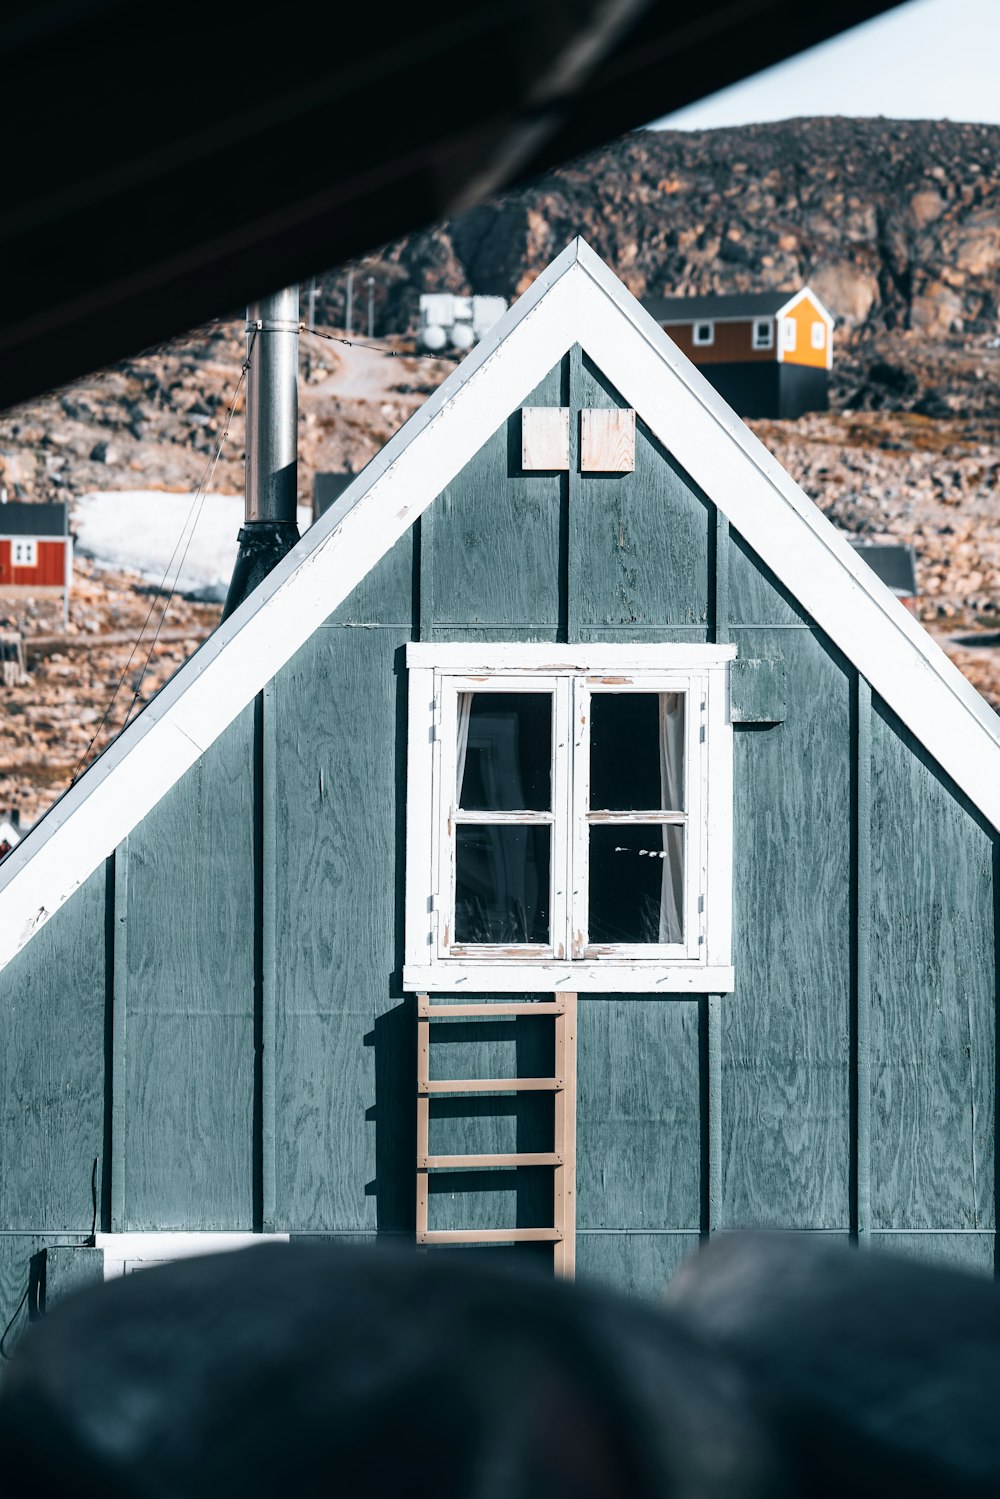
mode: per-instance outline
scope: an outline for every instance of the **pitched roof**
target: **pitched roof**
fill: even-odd
[[[574,344],[579,343],[648,427],[989,821],[1000,830],[1000,720],[928,635],[591,249],[579,239],[560,255],[254,591],[0,865],[0,967],[64,903],[282,667]]]
[[[643,298],[642,305],[658,322],[685,323],[701,320],[735,320],[776,315],[790,300],[795,293],[788,291],[766,291],[761,292],[725,295],[706,295],[662,298]]]
[[[63,536],[66,526],[67,506],[65,502],[32,502],[9,501],[0,504],[0,536],[31,536],[36,537]]]
[[[835,320],[810,286],[804,286],[795,292],[779,291],[669,298],[645,298],[642,304],[660,325],[683,325],[697,321],[742,321],[757,317],[777,317],[787,313],[803,299],[808,298],[832,330]]]

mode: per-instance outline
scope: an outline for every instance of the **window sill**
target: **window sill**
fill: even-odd
[[[669,964],[603,960],[591,962],[533,962],[529,963],[445,961],[427,965],[405,965],[402,986],[409,992],[438,992],[505,993],[570,991],[580,993],[729,993],[736,987],[733,966],[686,963]]]

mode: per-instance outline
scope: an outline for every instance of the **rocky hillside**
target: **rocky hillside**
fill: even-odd
[[[949,385],[963,404],[994,405],[996,362],[982,359],[1000,329],[1000,127],[835,117],[704,132],[639,131],[504,198],[394,244],[360,268],[376,280],[377,331],[404,329],[414,323],[418,295],[423,289],[518,295],[572,236],[582,232],[637,296],[796,288],[808,279],[839,319],[840,400],[911,409],[942,399],[923,367],[926,353],[953,344],[975,356],[949,370]],[[321,311],[330,322],[343,322],[343,274],[324,280]]]

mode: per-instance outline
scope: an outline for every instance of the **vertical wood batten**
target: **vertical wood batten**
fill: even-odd
[[[1000,1116],[1000,837],[994,837],[992,855],[993,948],[994,955],[993,990],[993,1041],[994,1045],[993,1072],[994,1091],[992,1116],[990,1126],[993,1138],[993,1217],[994,1229],[992,1271],[995,1279],[1000,1279],[1000,1236],[997,1232],[997,1204],[1000,1200],[1000,1153],[997,1149],[997,1123]]]
[[[871,1236],[908,1230],[954,1230],[990,1227],[994,1224],[994,1177],[996,942],[992,880],[995,832],[949,781],[929,753],[873,691],[871,707],[871,895],[873,940],[870,945],[871,1002]]]
[[[103,1128],[98,1225],[103,1232],[111,1232],[112,1225],[114,1142],[115,1135],[114,1114],[115,1002],[114,963],[116,916],[115,877],[116,858],[114,852],[105,859],[104,874],[104,1039],[103,1062]]]
[[[415,547],[417,554],[415,566],[417,599],[416,598],[417,639],[426,642],[432,638],[433,624],[433,572],[434,568],[433,527],[434,506],[432,504],[415,523]]]
[[[258,1087],[260,1102],[259,1137],[260,1206],[261,1228],[272,1232],[276,1225],[275,1098],[276,1022],[276,912],[277,842],[276,777],[277,743],[273,679],[264,688],[260,697],[260,751],[258,767],[260,810],[259,852],[260,866],[259,893],[260,955],[258,1070]]]
[[[871,994],[870,955],[871,927],[871,687],[859,673],[856,680],[855,861],[855,933],[853,1090],[855,1094],[854,1123],[854,1232],[860,1244],[866,1241],[871,1229],[871,1065],[870,1042]]]
[[[126,1075],[126,1040],[128,959],[127,950],[128,928],[128,862],[129,846],[127,836],[117,848],[113,857],[114,869],[113,879],[112,1030],[112,1073],[110,1218],[112,1232],[125,1229],[125,1157],[127,1120]]]
[[[730,564],[729,553],[730,535],[728,518],[716,507],[714,528],[710,528],[710,543],[709,564],[711,572],[712,598],[712,616],[711,623],[714,641],[718,644],[731,643],[729,596]]]
[[[575,517],[581,498],[581,485],[579,469],[579,449],[581,370],[582,350],[576,343],[565,358],[565,399],[570,411],[570,443],[568,471],[566,475],[566,523],[563,529],[564,552],[562,569],[565,589],[562,613],[565,627],[564,637],[567,643],[579,642],[578,570],[574,568],[572,537]]]
[[[707,1183],[704,1232],[709,1237],[720,1228],[722,1220],[722,1123],[721,1099],[722,1079],[722,1038],[721,1013],[722,995],[708,995],[707,1001],[706,1049],[707,1053],[707,1107],[706,1111],[707,1145],[706,1155]]]
[[[705,1044],[706,1058],[704,1073],[706,1096],[703,1112],[706,1137],[704,1153],[706,1179],[703,1233],[709,1237],[721,1227],[723,1186],[722,1165],[722,995],[708,995],[706,1003]],[[714,528],[710,526],[711,625],[715,643],[725,644],[731,641],[729,598],[729,553],[730,535],[728,518],[716,507]]]

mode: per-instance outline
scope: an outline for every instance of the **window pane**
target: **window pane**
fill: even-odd
[[[455,941],[462,944],[477,943],[504,944],[549,943],[550,828],[546,826],[477,825],[459,824],[456,834],[456,876]]]
[[[683,939],[684,827],[675,825],[640,824],[628,826],[594,826],[590,831],[589,941],[598,944],[643,943],[680,943]]]
[[[460,807],[467,810],[515,811],[551,809],[552,701],[551,693],[489,693],[460,693],[458,699],[458,782]]]
[[[590,807],[595,810],[683,810],[684,698],[683,693],[616,693],[594,692],[591,697],[591,774]]]

